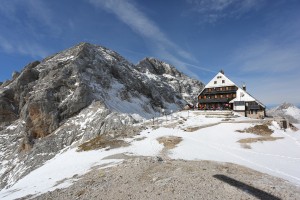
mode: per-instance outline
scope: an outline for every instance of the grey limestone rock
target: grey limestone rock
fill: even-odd
[[[175,67],[162,61],[158,60],[154,58],[145,58],[136,65],[137,70],[145,74],[153,74],[157,75],[156,78],[160,80],[159,83],[165,83],[167,90],[171,91],[174,90],[175,92],[170,96],[177,96],[180,98],[182,98],[189,103],[194,104],[197,102],[196,99],[197,96],[201,91],[204,87],[203,83],[195,79],[192,79],[176,69]],[[168,93],[168,91],[158,91],[163,94]],[[173,88],[168,88],[168,86]]]
[[[20,74],[19,72],[15,71],[12,73],[12,79],[16,79]]]
[[[194,96],[202,90],[203,83],[188,77],[172,66],[156,59],[147,58],[135,66],[117,53],[106,48],[86,43],[81,43],[73,47],[48,57],[40,62],[36,61],[27,65],[19,74],[15,74],[12,80],[5,83],[0,86],[0,147],[0,162],[4,163],[0,168],[1,188],[9,186],[56,155],[62,149],[78,145],[99,135],[110,137],[119,137],[129,131],[129,126],[143,119],[148,119],[158,115],[162,108],[168,112],[180,109],[188,102],[192,102]]]

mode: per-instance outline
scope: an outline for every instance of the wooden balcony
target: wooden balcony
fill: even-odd
[[[235,94],[237,90],[236,89],[234,90],[221,90],[223,91],[219,90],[210,90],[212,91],[205,90],[200,94],[203,95],[201,94],[206,95],[212,94],[210,95],[219,94]]]
[[[227,103],[233,98],[216,98],[212,99],[200,99],[199,98],[198,103]]]

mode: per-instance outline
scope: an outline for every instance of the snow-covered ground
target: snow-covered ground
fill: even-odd
[[[285,137],[275,141],[270,141],[251,143],[251,148],[244,148],[236,141],[246,138],[254,138],[259,136],[253,134],[236,132],[236,130],[241,130],[254,125],[253,120],[246,122],[247,118],[240,117],[233,120],[240,123],[229,122],[217,124],[219,122],[225,122],[220,118],[207,118],[198,111],[191,112],[183,111],[166,117],[162,117],[154,122],[162,127],[155,129],[149,129],[142,131],[139,135],[132,139],[126,139],[131,145],[127,147],[109,150],[99,150],[84,152],[77,152],[76,149],[66,149],[52,159],[47,162],[41,167],[26,176],[10,188],[0,191],[0,200],[17,198],[31,194],[40,194],[55,189],[69,186],[80,175],[85,173],[93,167],[101,165],[110,166],[122,161],[115,159],[102,159],[108,156],[116,154],[123,153],[130,155],[159,156],[164,145],[158,143],[157,138],[163,136],[177,136],[183,139],[177,146],[169,152],[169,157],[175,159],[198,160],[210,160],[222,162],[230,162],[249,167],[258,171],[282,178],[300,187],[300,131],[295,132],[291,130],[281,131],[275,122],[269,127],[274,130],[273,137]],[[189,127],[199,127],[200,125],[202,128],[193,132],[183,131]],[[204,127],[203,125],[215,124],[212,126]],[[296,125],[299,129],[300,125]]]
[[[295,119],[300,120],[300,109],[295,106],[291,106],[293,107],[289,107],[285,110],[285,114],[288,115],[293,116]]]

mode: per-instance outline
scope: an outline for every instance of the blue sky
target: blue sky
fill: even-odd
[[[207,83],[222,68],[227,76],[240,86],[244,81],[250,93],[264,103],[268,105],[289,102],[300,105],[300,1],[294,0],[153,0],[43,0],[3,0],[0,5],[0,81],[4,81],[10,78],[13,71],[20,71],[26,64],[35,60],[40,60],[47,56],[70,47],[80,42],[88,42],[104,46],[116,51],[130,61],[136,63],[145,57],[155,57],[172,64],[185,73]]]

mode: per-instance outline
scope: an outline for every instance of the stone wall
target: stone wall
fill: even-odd
[[[265,116],[265,111],[263,110],[259,110],[256,112],[253,111],[252,115],[250,111],[250,114],[248,111],[247,113],[247,117],[257,119],[263,119]]]
[[[243,116],[255,119],[263,119],[265,116],[265,111],[263,110],[259,110],[256,112],[253,111],[253,113],[249,112],[251,111],[246,111],[234,110],[234,112],[238,113]]]

